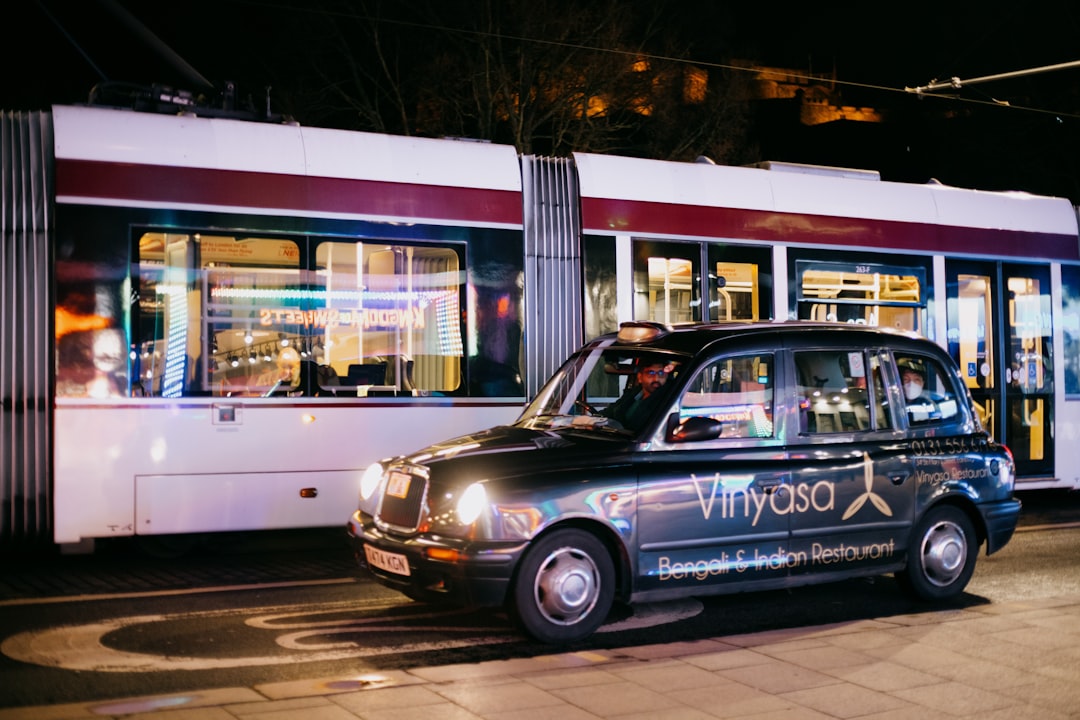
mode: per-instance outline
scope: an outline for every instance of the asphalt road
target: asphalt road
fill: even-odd
[[[346,540],[344,521],[341,528],[225,534],[218,534],[196,538],[124,538],[100,542],[92,555],[62,555],[54,548],[0,550],[0,601],[42,597],[143,592],[154,590],[184,590],[212,586],[311,581],[361,576]],[[1032,527],[1048,524],[1080,522],[1080,491],[1043,490],[1019,493],[1023,506],[1019,527]]]
[[[342,530],[217,536],[179,559],[151,558],[130,543],[117,543],[92,556],[42,556],[5,562],[0,577],[0,707],[93,700],[335,675],[345,667],[358,672],[543,655],[552,651],[518,634],[502,613],[435,608],[410,601],[367,580],[355,567]],[[891,578],[880,577],[791,590],[715,597],[618,608],[600,632],[570,650],[608,649],[929,611],[902,595]],[[981,558],[967,593],[941,609],[1080,593],[1080,493],[1056,492],[1026,497],[1020,532],[1001,553]]]

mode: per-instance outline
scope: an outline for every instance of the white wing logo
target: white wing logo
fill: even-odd
[[[847,520],[859,511],[868,500],[884,515],[888,517],[892,516],[891,509],[884,499],[873,491],[873,482],[874,476],[873,463],[868,454],[863,452],[863,461],[865,492],[858,496],[844,512],[841,520]]]

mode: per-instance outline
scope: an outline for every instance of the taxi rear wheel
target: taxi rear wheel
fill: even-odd
[[[909,548],[907,568],[896,575],[902,587],[910,594],[918,599],[934,601],[950,598],[961,593],[968,583],[973,573],[979,548],[979,542],[970,518],[962,511],[953,507],[941,507],[928,512],[915,528]]]
[[[604,544],[594,535],[579,529],[558,530],[540,539],[523,558],[511,592],[512,614],[524,631],[539,641],[553,644],[574,642],[592,634],[606,619],[614,600],[615,569],[611,556]]]

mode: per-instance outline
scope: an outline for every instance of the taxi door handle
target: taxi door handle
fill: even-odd
[[[766,480],[757,482],[758,487],[766,494],[770,494],[777,490],[782,484],[782,480]]]
[[[904,482],[910,475],[907,473],[900,473],[896,474],[892,474],[888,476],[889,479],[892,484],[898,486],[904,483]]]

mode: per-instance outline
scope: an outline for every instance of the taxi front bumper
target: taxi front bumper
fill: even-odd
[[[403,538],[389,535],[376,526],[371,516],[357,510],[349,519],[346,530],[358,564],[367,569],[378,582],[417,600],[446,603],[470,607],[494,607],[503,605],[515,567],[528,543],[482,543],[466,540],[419,535]]]

